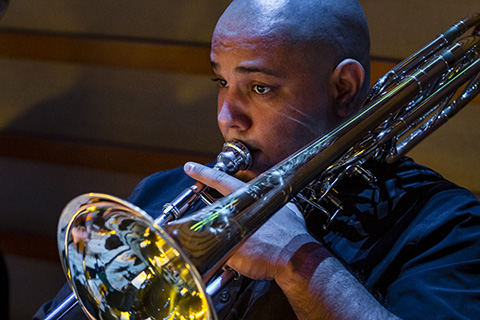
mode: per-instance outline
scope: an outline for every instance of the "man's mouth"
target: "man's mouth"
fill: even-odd
[[[255,147],[255,144],[250,142],[239,139],[232,139],[228,141],[240,141],[248,150],[251,154],[255,153],[259,151],[259,149]]]

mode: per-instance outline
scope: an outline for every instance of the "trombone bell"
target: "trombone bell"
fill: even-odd
[[[71,282],[72,288],[85,313],[92,319],[216,319],[216,314],[209,306],[213,305],[203,283],[201,276],[172,238],[143,211],[137,207],[123,200],[107,195],[91,193],[79,196],[71,201],[63,211],[72,213],[64,215],[59,225],[59,249],[64,269]]]

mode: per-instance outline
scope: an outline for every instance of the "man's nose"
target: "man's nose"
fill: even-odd
[[[217,119],[220,129],[223,131],[231,130],[244,131],[248,130],[252,125],[252,120],[250,116],[248,108],[245,103],[234,97],[223,97],[222,100],[219,96],[218,106],[218,110]]]

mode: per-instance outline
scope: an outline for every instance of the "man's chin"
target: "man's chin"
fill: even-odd
[[[252,180],[268,169],[262,170],[254,168],[250,168],[250,169],[244,171],[240,171],[235,174],[234,176],[238,179],[244,182],[248,182]]]
[[[244,182],[248,182],[255,178],[258,175],[256,175],[249,171],[239,171],[234,175],[235,177],[236,178]]]
[[[242,170],[233,175],[238,179],[244,182],[248,182],[252,180],[266,171],[273,166],[268,161],[264,161],[263,157],[261,153],[258,149],[254,149],[251,152],[252,162],[251,166],[246,170]]]

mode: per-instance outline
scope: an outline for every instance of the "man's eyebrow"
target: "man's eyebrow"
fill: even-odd
[[[279,77],[278,73],[268,69],[255,67],[241,66],[239,66],[235,68],[236,73],[237,72],[243,74],[255,73],[259,73],[264,74],[270,76]],[[211,64],[214,70],[219,68],[219,64],[211,60]]]
[[[255,73],[259,73],[264,74],[270,76],[278,77],[278,73],[268,69],[255,67],[239,66],[235,68],[236,72],[244,74]]]

